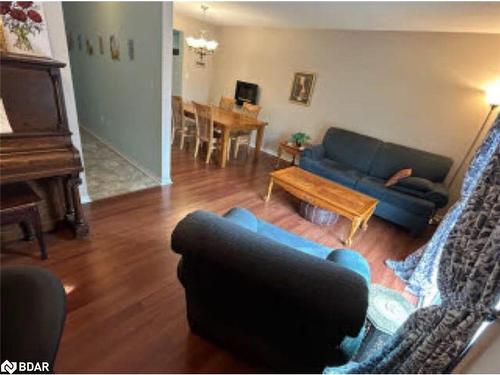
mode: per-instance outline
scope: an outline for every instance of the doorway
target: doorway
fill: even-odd
[[[82,144],[82,151],[89,196],[92,201],[160,185],[163,172],[162,152],[165,142],[157,135],[162,134],[162,102],[162,55],[163,33],[157,33],[159,24],[147,19],[159,19],[158,12],[168,11],[168,6],[161,3],[91,2],[64,2],[63,8],[68,50]],[[172,33],[171,28],[167,37],[169,43]],[[167,23],[160,22],[161,26],[170,27]]]

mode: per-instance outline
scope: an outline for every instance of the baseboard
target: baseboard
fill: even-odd
[[[87,194],[81,196],[81,203],[84,204],[92,202],[92,201],[89,195]]]
[[[161,184],[162,186],[171,185],[173,182],[171,178],[169,177],[170,178],[163,179],[161,180]]]
[[[112,150],[114,152],[131,164],[160,185],[162,185],[162,182],[159,177],[154,174],[154,173],[132,158],[124,154],[109,142],[101,137],[84,125],[80,124],[80,128],[92,136]]]
[[[261,151],[277,158],[278,155],[277,150],[273,149],[266,148],[262,148]],[[292,160],[291,154],[285,153],[281,155],[281,160],[285,160],[291,162]]]

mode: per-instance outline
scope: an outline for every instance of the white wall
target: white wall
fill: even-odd
[[[61,70],[61,74],[65,103],[70,131],[73,133],[72,137],[72,141],[75,146],[80,152],[80,157],[83,159],[78,121],[78,117],[76,108],[71,70],[70,62],[68,54],[66,36],[62,6],[60,1],[44,2],[43,7],[47,22],[48,31],[53,58],[62,62],[66,63],[66,67]],[[82,183],[80,190],[81,198],[84,203],[89,201],[85,173],[81,173]]]
[[[161,177],[161,185],[171,184],[171,120],[172,116],[171,107],[172,83],[173,57],[172,53],[173,47],[173,6],[172,2],[162,2],[162,6],[161,11],[162,15],[161,28],[161,55],[162,59],[161,66]]]
[[[204,103],[208,102],[210,98],[210,89],[214,73],[214,56],[205,57],[205,66],[200,66],[196,64],[197,57],[188,47],[185,41],[185,38],[192,36],[199,37],[201,29],[207,31],[207,38],[218,40],[217,29],[215,26],[205,23],[190,17],[175,13],[173,20],[173,28],[183,32],[184,39],[183,44],[184,48],[183,55],[183,64],[182,69],[183,73],[182,82],[182,94],[184,99],[198,101]]]
[[[459,163],[488,110],[482,90],[486,84],[500,78],[500,35],[439,33],[345,31],[325,30],[299,30],[244,27],[221,27],[216,30],[220,46],[214,57],[215,68],[210,93],[213,102],[221,95],[233,95],[236,79],[258,83],[261,89],[260,104],[263,108],[261,118],[269,121],[264,144],[265,149],[274,151],[279,141],[288,137],[291,133],[302,130],[310,134],[314,142],[319,142],[328,127],[334,125],[397,143],[449,156]],[[316,72],[317,78],[310,107],[305,107],[288,102],[293,74],[299,71]]]

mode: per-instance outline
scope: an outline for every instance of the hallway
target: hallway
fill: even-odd
[[[90,133],[84,129],[80,127],[85,171],[89,195],[90,199],[93,201],[130,192],[136,191],[159,185],[159,182],[147,175],[120,155],[103,143]]]

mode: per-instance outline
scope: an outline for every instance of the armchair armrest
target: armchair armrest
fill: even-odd
[[[444,184],[433,182],[425,178],[417,177],[407,177],[398,181],[394,188],[401,191],[427,200],[433,202],[436,206],[438,208],[444,207],[448,202],[449,196],[448,188]]]
[[[197,210],[179,223],[172,234],[171,248],[182,256],[182,279],[191,305],[202,304],[200,300],[206,301],[204,305],[225,322],[243,325],[254,332],[266,336],[273,330],[275,337],[282,337],[283,345],[296,348],[309,346],[322,350],[333,347],[341,342],[346,335],[356,336],[364,324],[368,302],[368,287],[364,278],[358,274],[333,262],[308,255],[255,233],[212,213]],[[296,336],[292,334],[299,322],[301,334]],[[285,335],[296,337],[293,343]],[[189,311],[188,315],[197,315]]]
[[[324,158],[325,153],[324,146],[321,144],[316,144],[318,145],[313,145],[305,149],[302,155],[302,157],[308,157],[314,160],[320,160]]]
[[[432,189],[428,192],[425,195],[425,199],[429,200],[435,203],[437,208],[441,208],[445,206],[448,202],[449,198],[449,193],[448,189],[444,184],[438,183],[433,183]]]

